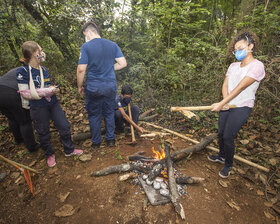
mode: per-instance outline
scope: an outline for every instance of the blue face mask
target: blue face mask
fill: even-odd
[[[123,102],[127,105],[130,103],[131,99],[130,97],[125,97],[124,99],[123,97]]]
[[[246,57],[247,53],[247,51],[245,50],[236,50],[235,55],[236,59],[240,61],[241,61]]]

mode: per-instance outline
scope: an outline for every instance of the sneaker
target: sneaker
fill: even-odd
[[[225,159],[217,155],[210,155],[206,158],[209,158],[207,159],[213,162],[217,162],[223,164],[225,163]]]
[[[93,143],[93,145],[92,143],[93,147],[94,151],[95,149],[99,149],[100,147],[100,143],[98,144]]]
[[[50,156],[47,158],[47,163],[49,167],[54,167],[56,165],[55,156],[54,154]]]
[[[228,178],[230,174],[230,172],[232,168],[232,167],[223,166],[225,167],[219,172],[219,176],[223,178]]]
[[[107,140],[107,146],[110,147],[114,147],[115,145],[115,140],[114,139],[112,140]]]
[[[73,156],[79,156],[83,154],[83,150],[78,149],[74,149],[72,153],[68,154],[65,153],[66,158],[67,157],[75,155]]]

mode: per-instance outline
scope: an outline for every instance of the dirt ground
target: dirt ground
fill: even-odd
[[[132,180],[119,182],[117,177],[122,174],[116,174],[94,178],[89,175],[94,171],[99,170],[108,166],[126,163],[128,156],[140,151],[145,151],[147,156],[152,155],[151,148],[160,145],[160,138],[150,139],[137,139],[137,145],[133,146],[126,144],[131,141],[130,137],[118,136],[116,148],[108,148],[103,145],[98,151],[93,151],[90,146],[90,139],[75,145],[93,155],[91,161],[85,162],[80,161],[75,157],[64,157],[56,132],[53,132],[52,142],[55,148],[57,165],[53,168],[48,168],[45,159],[41,150],[34,154],[28,154],[22,145],[18,146],[14,145],[11,134],[2,131],[1,155],[30,166],[40,171],[40,174],[32,174],[32,180],[36,196],[32,196],[21,174],[14,168],[4,162],[0,161],[0,172],[7,172],[7,176],[0,184],[0,223],[42,223],[80,223],[84,224],[91,223],[130,223],[182,223],[197,224],[220,223],[245,224],[249,223],[260,224],[276,223],[276,221],[265,216],[265,212],[275,215],[271,209],[265,205],[265,196],[259,193],[264,191],[264,186],[259,182],[253,182],[237,170],[227,180],[223,180],[227,187],[221,186],[218,174],[223,165],[212,163],[207,160],[207,150],[192,155],[189,159],[177,163],[176,167],[181,174],[192,176],[205,177],[205,183],[194,185],[188,185],[186,189],[187,194],[180,197],[186,215],[186,220],[182,221],[176,215],[172,204],[156,206],[148,205],[143,207],[146,196],[141,188]],[[74,214],[67,217],[56,217],[54,213],[66,204],[73,205]],[[175,137],[175,145],[177,150],[187,147],[189,143]],[[63,203],[59,197],[68,194]],[[255,172],[255,169],[249,168],[248,172]],[[242,169],[236,162],[235,167]]]

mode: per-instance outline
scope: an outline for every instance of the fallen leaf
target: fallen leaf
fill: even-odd
[[[219,180],[219,183],[222,187],[227,188],[228,187],[227,183],[221,180]]]
[[[64,194],[59,194],[58,197],[62,203],[66,200],[70,193],[71,192],[68,192]]]
[[[82,162],[90,161],[92,159],[92,155],[90,154],[84,154],[80,156],[79,155],[79,160],[84,161]]]
[[[81,176],[82,175],[77,175],[76,179],[79,179]]]
[[[240,140],[240,143],[244,145],[247,145],[249,142],[249,140],[245,139],[244,140]]]
[[[260,174],[259,177],[260,180],[265,186],[267,182],[267,178],[264,174]]]
[[[270,219],[275,220],[275,217],[273,215],[266,211],[264,211],[264,213],[266,217],[266,218]]]
[[[35,160],[33,161],[28,165],[31,167],[36,164],[37,161]]]
[[[236,209],[238,211],[242,210],[241,209],[233,200],[231,202],[227,202],[228,205],[232,208]]]
[[[54,213],[55,215],[55,216],[59,217],[63,217],[72,216],[73,215],[75,211],[72,205],[68,204],[66,204],[62,206],[59,210]]]
[[[270,160],[269,158],[269,164],[272,164],[270,165],[275,166],[278,162],[279,161],[275,158],[271,158]]]
[[[262,196],[264,196],[264,192],[260,190],[257,190],[257,195]]]
[[[264,202],[264,205],[268,207],[272,207],[274,205],[272,203],[268,202]]]

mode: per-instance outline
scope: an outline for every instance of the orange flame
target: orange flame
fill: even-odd
[[[152,150],[155,155],[154,154],[154,158],[158,159],[159,160],[164,159],[165,158],[165,154],[164,149],[161,149],[161,152],[158,151],[153,148],[155,147],[152,147]]]
[[[162,170],[161,173],[164,178],[168,178],[167,172],[167,168],[164,168],[163,172]]]

